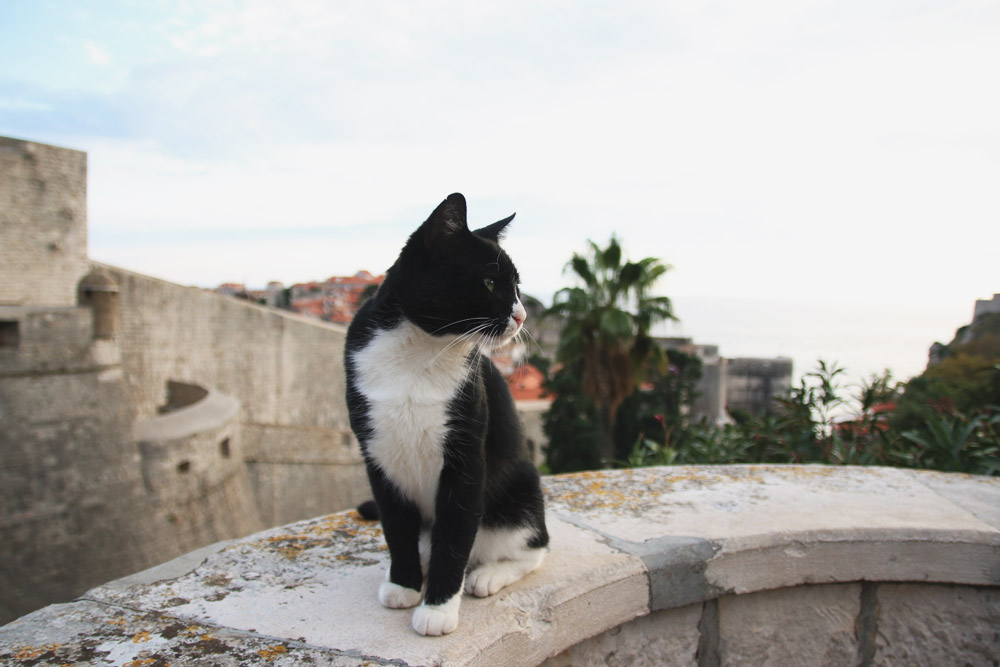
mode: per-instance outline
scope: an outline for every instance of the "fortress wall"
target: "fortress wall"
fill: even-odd
[[[212,388],[239,401],[242,457],[245,463],[259,516],[266,526],[351,507],[369,495],[360,452],[348,424],[342,359],[345,333],[344,328],[190,287],[184,287],[113,267],[105,267],[120,281],[122,357],[132,395],[140,416],[151,416],[164,404],[167,381],[181,381]]]
[[[0,350],[0,584],[0,620],[8,620],[48,602],[67,599],[102,580],[162,560],[162,552],[144,551],[141,523],[134,520],[146,506],[137,469],[129,465],[135,459],[131,441],[131,410],[114,346],[92,339],[92,312],[83,308],[0,308],[3,319],[17,323],[21,334],[18,346]],[[170,553],[182,553],[189,544]]]
[[[220,439],[231,439],[234,455],[238,455],[239,429],[235,419],[235,401],[231,401],[232,418],[218,427],[199,425],[186,437],[155,443],[147,434],[138,447],[134,431],[136,415],[117,341],[93,338],[93,314],[89,308],[54,308],[0,307],[3,319],[17,323],[20,335],[17,347],[0,349],[0,592],[0,623],[49,603],[66,600],[107,579],[139,570],[221,539],[237,537],[262,528],[244,465],[234,460],[224,463],[193,458],[190,446],[207,445],[217,452]],[[181,475],[169,457],[187,456],[195,465]],[[148,450],[158,443],[172,454],[152,457]],[[167,475],[163,462],[174,465]]]
[[[0,136],[0,238],[0,262],[4,278],[0,283],[0,306],[72,306],[76,304],[76,285],[87,271],[86,200],[86,153]]]
[[[358,448],[348,432],[342,372],[343,330],[88,261],[86,254],[86,154],[78,151],[0,137],[0,604],[0,624],[49,602],[65,600],[102,581],[127,574],[219,540],[237,537],[271,524],[348,507],[367,495]],[[229,406],[181,437],[153,438],[143,428],[160,421],[157,409],[166,404],[167,382],[180,380],[231,396]],[[221,406],[206,399],[201,409]]]

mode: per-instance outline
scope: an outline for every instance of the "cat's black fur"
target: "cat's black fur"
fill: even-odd
[[[543,552],[548,542],[539,476],[529,459],[515,406],[504,378],[489,359],[489,347],[519,331],[525,313],[519,301],[517,269],[499,245],[500,236],[513,216],[473,232],[467,228],[465,198],[455,193],[442,202],[409,239],[374,297],[363,306],[349,327],[345,352],[350,423],[362,447],[369,478],[391,557],[389,582],[415,593],[382,600],[388,606],[413,606],[424,586],[423,607],[453,610],[454,620],[439,627],[414,618],[414,627],[423,634],[449,633],[457,621],[458,604],[477,533],[484,531],[523,540],[523,550]],[[434,437],[376,423],[393,400],[401,411],[413,410],[415,423],[419,423],[423,376],[413,368],[447,363],[463,364],[453,391],[440,407],[445,422],[435,445]],[[406,395],[380,375],[377,387],[373,378],[383,370],[360,366],[392,356],[392,351],[374,353],[375,347],[397,338],[402,341],[418,340],[410,357],[398,359],[400,378],[414,378]],[[395,448],[422,448],[417,456],[442,457],[437,479],[414,480],[411,476],[412,465],[394,464]],[[430,560],[422,565],[419,543],[422,531],[430,533]],[[433,510],[416,496],[421,482],[433,491]],[[444,357],[459,348],[467,351],[451,362]],[[374,410],[376,393],[380,396],[382,413]],[[428,366],[428,384],[439,372]],[[482,563],[492,557],[475,552]],[[387,445],[386,433],[396,434]],[[383,385],[393,390],[382,394]]]

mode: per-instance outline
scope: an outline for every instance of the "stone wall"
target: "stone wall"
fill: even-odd
[[[93,585],[149,566],[204,545],[280,523],[348,507],[367,496],[366,481],[357,446],[347,427],[342,364],[344,329],[91,262],[86,258],[86,156],[82,152],[0,137],[0,501],[0,623],[50,602],[69,599]],[[167,388],[180,382],[206,390],[198,401],[166,416]]]
[[[896,665],[994,665],[1000,649],[996,628],[1000,622],[1000,588],[911,583],[859,583],[806,585],[735,596],[725,596],[709,602],[679,608],[656,611],[588,639],[544,662],[545,667],[604,665],[619,667],[654,667],[724,665],[865,665],[890,667]]]
[[[13,665],[75,662],[85,657],[178,665],[203,665],[208,650],[219,664],[414,665],[631,665],[996,665],[1000,643],[1000,479],[891,469],[811,466],[705,466],[595,472],[544,478],[551,549],[541,569],[487,599],[464,597],[458,630],[442,638],[420,637],[410,627],[411,610],[383,609],[376,596],[389,562],[379,526],[348,512],[318,517],[208,548],[139,574],[98,587],[74,603],[49,607],[0,628],[0,662]]]
[[[15,139],[0,137],[0,265],[4,278],[0,283],[0,306],[27,306],[64,307],[76,305],[76,285],[87,271],[86,190],[86,153]]]
[[[180,381],[213,388],[239,401],[243,458],[263,525],[275,525],[354,505],[367,496],[367,484],[359,449],[348,424],[342,360],[345,328],[195,288],[180,286],[113,267],[105,267],[120,283],[122,358],[132,397],[141,416],[152,416],[166,400],[167,381]]]

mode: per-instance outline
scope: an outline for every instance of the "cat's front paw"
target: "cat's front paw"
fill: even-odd
[[[426,636],[438,636],[450,633],[456,629],[459,621],[459,605],[460,595],[456,595],[452,600],[440,605],[431,605],[423,604],[414,611],[412,622],[413,629],[420,634]]]
[[[421,602],[421,592],[413,589],[404,587],[387,581],[381,584],[379,591],[379,599],[383,606],[396,609],[405,608],[412,608]]]

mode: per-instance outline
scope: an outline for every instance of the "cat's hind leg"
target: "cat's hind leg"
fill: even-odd
[[[477,536],[470,559],[472,567],[466,579],[465,588],[468,593],[482,598],[494,594],[506,586],[519,580],[542,565],[547,549],[543,547],[534,548],[529,546],[535,533],[533,528],[481,528]]]

